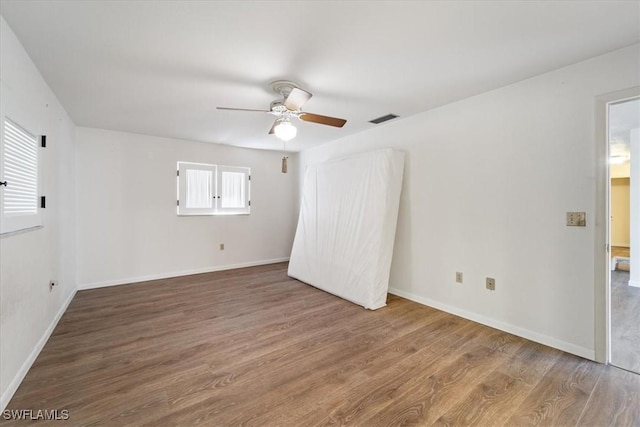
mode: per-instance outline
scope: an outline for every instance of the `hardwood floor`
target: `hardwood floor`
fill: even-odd
[[[308,426],[467,425],[640,426],[640,376],[590,361],[391,295],[385,308],[372,312],[287,277],[285,263],[79,292],[7,408],[11,409],[68,409],[69,421],[38,421],[38,425],[109,426],[238,426]],[[24,425],[25,421],[2,421],[1,425]]]
[[[612,356],[611,364],[640,374],[640,288],[634,287],[628,285],[630,273],[626,271],[611,271],[611,350]]]

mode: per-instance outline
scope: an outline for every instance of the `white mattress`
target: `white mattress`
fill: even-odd
[[[388,286],[404,167],[404,153],[391,149],[383,149],[307,166],[305,173],[299,218],[288,270],[290,276],[369,309],[377,309],[386,305]]]

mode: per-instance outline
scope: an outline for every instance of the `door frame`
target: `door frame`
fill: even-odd
[[[595,348],[595,361],[609,364],[611,360],[611,305],[610,297],[611,293],[610,272],[610,189],[609,134],[608,130],[609,120],[608,114],[610,105],[634,99],[640,97],[640,86],[630,88],[605,94],[596,97],[596,199],[594,260],[595,288],[594,300],[595,304],[595,334],[594,338]]]

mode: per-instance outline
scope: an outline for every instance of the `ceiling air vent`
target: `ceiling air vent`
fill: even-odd
[[[387,114],[387,115],[376,118],[377,119],[370,120],[370,123],[378,124],[397,118],[398,116],[394,114]]]

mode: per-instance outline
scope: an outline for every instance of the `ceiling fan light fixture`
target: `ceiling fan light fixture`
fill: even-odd
[[[284,141],[288,141],[294,138],[297,133],[297,129],[289,120],[285,119],[281,119],[278,124],[274,128],[275,136]]]

